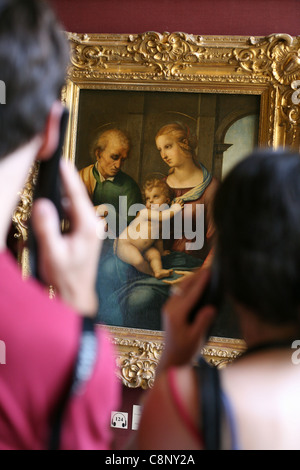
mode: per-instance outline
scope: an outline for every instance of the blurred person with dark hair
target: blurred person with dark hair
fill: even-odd
[[[270,450],[299,449],[300,420],[300,375],[297,365],[297,342],[299,338],[300,288],[300,156],[284,150],[256,151],[236,166],[225,179],[217,192],[214,209],[217,238],[214,260],[211,270],[201,270],[182,283],[164,306],[166,341],[154,386],[148,393],[144,402],[136,443],[137,449],[204,449],[208,450],[231,449]],[[217,308],[211,305],[196,309],[206,287],[217,273],[222,296],[231,304],[247,347],[246,352],[232,363],[221,369],[211,366],[200,356],[197,367],[195,359],[216,316]],[[188,320],[192,309],[199,310],[192,324]]]
[[[107,332],[100,326],[96,331],[93,324],[98,308],[98,300],[95,288],[98,260],[101,249],[101,242],[97,235],[100,224],[77,172],[61,161],[61,174],[67,201],[67,208],[71,230],[62,236],[56,211],[50,200],[42,199],[35,201],[32,212],[32,223],[37,237],[39,253],[39,269],[45,285],[53,285],[57,295],[51,300],[45,287],[33,279],[23,280],[21,271],[5,245],[12,214],[18,202],[18,197],[36,160],[43,161],[50,158],[57,146],[63,107],[59,100],[69,59],[69,50],[65,36],[52,11],[43,0],[0,0],[0,78],[6,84],[6,104],[0,106],[0,336],[6,347],[7,363],[1,366],[0,383],[0,448],[17,450],[70,449],[106,449],[111,447],[110,414],[118,406],[120,392],[115,373],[114,353]],[[77,357],[82,352],[83,332],[92,335],[93,354],[88,377],[71,390]]]

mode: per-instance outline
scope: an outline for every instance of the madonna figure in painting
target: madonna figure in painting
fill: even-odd
[[[217,180],[213,177],[202,164],[197,162],[195,152],[197,145],[196,137],[191,134],[188,127],[178,123],[166,125],[160,129],[156,136],[156,145],[162,158],[170,168],[169,174],[166,178],[166,182],[173,190],[175,194],[175,198],[183,201],[185,205],[185,210],[188,210],[192,221],[192,229],[191,233],[197,233],[197,209],[200,205],[204,205],[204,216],[203,239],[203,243],[199,244],[196,240],[192,240],[186,237],[184,232],[182,237],[177,239],[173,239],[171,246],[172,251],[188,253],[199,258],[204,262],[203,266],[208,267],[211,262],[212,248],[212,243],[214,231],[214,226],[212,214],[212,203],[218,184]]]

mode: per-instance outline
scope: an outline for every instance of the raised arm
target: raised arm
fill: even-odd
[[[188,322],[189,313],[201,296],[210,277],[209,271],[200,271],[181,282],[163,308],[163,313],[165,337],[165,347],[157,369],[154,386],[145,394],[142,405],[142,413],[139,425],[132,448],[139,450],[144,449],[158,450],[187,449],[202,449],[202,444],[197,433],[198,429],[199,417],[198,409],[199,397],[196,381],[192,370],[193,358],[204,344],[207,332],[215,317],[216,313],[214,307],[207,306],[199,311],[193,323]],[[183,420],[179,411],[178,398],[186,411],[185,419]],[[190,424],[187,427],[187,417]],[[171,383],[170,379],[171,375],[173,379]]]
[[[163,210],[147,209],[143,209],[140,213],[139,215],[144,219],[146,219],[150,220],[154,222],[161,222],[165,220],[168,220],[172,218],[183,209],[184,204],[183,201],[178,201],[174,204],[172,204],[170,208]]]

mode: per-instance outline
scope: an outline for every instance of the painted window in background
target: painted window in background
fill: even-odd
[[[234,122],[229,128],[225,136],[224,143],[228,144],[232,144],[231,147],[224,152],[222,172],[222,178],[241,160],[247,156],[257,144],[258,140],[257,130],[258,132],[258,121],[259,117],[256,115],[248,115]]]

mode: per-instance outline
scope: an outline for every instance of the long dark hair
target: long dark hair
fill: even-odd
[[[264,151],[256,151],[235,167],[222,183],[216,196],[214,213],[217,232],[217,249],[219,264],[227,292],[238,301],[250,308],[266,321],[279,324],[293,322],[298,320],[300,301],[300,156],[283,150],[275,151],[268,150]]]

